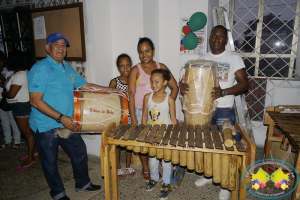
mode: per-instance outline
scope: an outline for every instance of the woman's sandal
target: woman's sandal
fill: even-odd
[[[127,172],[130,177],[132,177],[136,175],[136,171],[130,166],[129,168],[126,168]]]
[[[151,179],[150,174],[150,172],[144,172],[142,168],[142,174],[146,182],[147,182]]]
[[[121,180],[126,178],[125,174],[122,169],[117,169],[117,175],[118,179],[120,179]]]
[[[25,166],[21,166],[21,165],[17,167],[14,171],[16,172],[20,172],[26,170],[32,165],[35,163],[34,159],[31,163]]]
[[[22,161],[27,160],[28,156],[28,154],[25,154],[25,155],[18,158],[19,161]],[[34,153],[34,157],[40,156],[39,155],[39,153]]]
[[[10,149],[13,151],[15,151],[19,149],[21,145],[19,144],[14,144],[12,148]]]

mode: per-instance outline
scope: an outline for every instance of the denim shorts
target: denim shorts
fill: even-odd
[[[31,106],[29,101],[27,102],[23,102],[11,103],[9,104],[12,110],[13,115],[17,118],[26,118],[30,116],[31,110]]]
[[[211,124],[219,125],[223,125],[223,123],[225,120],[229,120],[233,126],[234,125],[235,125],[236,120],[235,117],[235,111],[234,107],[227,107],[223,108],[217,108],[215,111],[214,115],[213,115]]]

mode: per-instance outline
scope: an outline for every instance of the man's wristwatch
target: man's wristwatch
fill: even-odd
[[[63,114],[60,114],[60,115],[56,120],[57,123],[61,123],[61,120],[63,116]]]
[[[222,97],[227,95],[227,93],[225,89],[222,89]]]

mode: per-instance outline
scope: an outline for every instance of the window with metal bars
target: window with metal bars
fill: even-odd
[[[2,46],[0,45],[1,50],[7,54],[13,50],[20,50],[24,52],[28,53],[28,55],[34,58],[34,51],[32,34],[32,30],[30,12],[30,6],[20,6],[9,9],[4,9],[0,11],[1,28],[2,42]]]
[[[259,121],[263,121],[266,92],[266,84],[268,79],[280,79],[293,80],[297,74],[296,60],[299,55],[297,52],[298,44],[300,8],[300,0],[294,0],[231,0],[226,7],[229,8],[229,18],[231,25],[232,33],[236,51],[238,52],[243,59],[245,64],[250,83],[249,91],[246,95],[246,99],[251,120]]]
[[[55,6],[66,5],[75,3],[79,3],[79,0],[63,0],[65,1],[57,0],[40,0],[36,1],[24,0],[19,0],[17,1],[0,1],[0,36],[0,50],[4,52],[8,52],[12,50],[17,49],[25,51],[32,57],[33,61],[35,57],[33,43],[33,36],[32,31],[30,14],[29,9],[48,7]],[[69,61],[69,63],[82,77],[86,78],[86,73],[85,62],[81,62]],[[3,34],[9,35],[7,37],[3,35]],[[23,4],[23,7],[18,5]],[[12,7],[16,7],[13,10]]]

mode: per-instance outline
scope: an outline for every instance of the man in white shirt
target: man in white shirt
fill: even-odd
[[[213,91],[211,94],[214,100],[218,102],[217,108],[212,119],[211,124],[222,125],[225,120],[230,120],[231,124],[235,125],[235,111],[233,106],[234,102],[234,96],[244,92],[248,89],[249,85],[244,63],[243,62],[240,56],[236,53],[225,49],[225,47],[228,41],[227,33],[227,29],[222,25],[218,25],[211,30],[211,34],[209,38],[209,42],[211,51],[204,55],[199,57],[198,59],[212,60],[218,63],[217,70],[218,83],[217,87],[213,87]],[[206,178],[202,177],[196,180],[195,185],[200,187],[212,182],[212,178]],[[219,200],[224,200],[228,199],[230,195],[230,191],[226,189],[221,189],[219,196]],[[187,83],[185,83],[185,78],[184,76],[180,84],[180,91],[183,95],[188,91],[189,87]],[[235,85],[235,79],[238,82]]]

